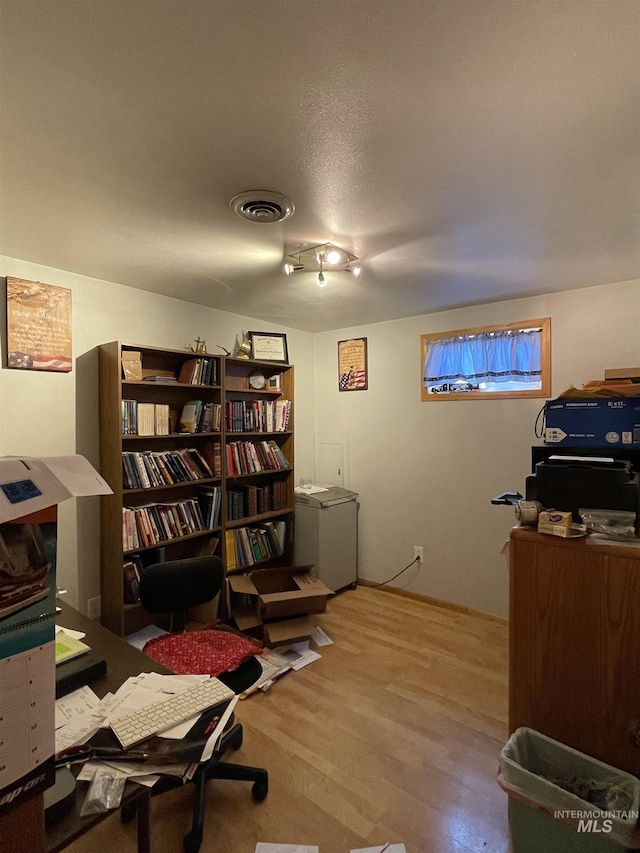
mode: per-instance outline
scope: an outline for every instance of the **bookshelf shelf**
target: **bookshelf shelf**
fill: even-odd
[[[101,499],[101,588],[103,625],[120,636],[135,631],[152,621],[141,606],[124,602],[123,564],[134,560],[143,564],[217,553],[228,571],[242,571],[259,565],[291,563],[293,528],[293,447],[294,435],[293,412],[294,368],[290,365],[228,358],[211,354],[133,345],[115,341],[99,347],[100,379],[100,438],[101,472],[115,493]],[[272,442],[270,453],[275,463],[289,466],[230,475],[227,457],[229,445],[253,443]],[[284,431],[258,430],[230,431],[226,418],[227,410],[250,407],[253,400],[256,412],[283,412]],[[165,464],[179,455],[201,456],[214,477],[163,482],[162,470],[152,473],[160,458]],[[191,402],[201,402],[193,423],[215,425],[210,431],[184,432],[177,431]],[[218,507],[218,526],[195,530],[194,516],[209,514],[212,504]],[[155,415],[154,425],[144,430],[158,429],[169,434],[138,435],[134,432],[122,433],[123,428],[135,430],[150,411]],[[257,371],[274,387],[262,390],[249,388],[249,377]],[[193,377],[195,382],[145,381],[146,375]],[[231,514],[230,501],[247,500],[242,519],[237,519],[237,502]],[[164,540],[159,537],[176,529],[193,531]],[[155,525],[155,534],[143,536],[141,528]],[[216,616],[200,612],[196,618],[207,621]],[[195,377],[214,379],[203,385],[195,381]],[[212,420],[204,420],[204,410],[214,412]],[[123,378],[126,361],[128,378]]]
[[[277,518],[294,512],[294,507],[288,507],[279,510],[275,510],[251,516],[244,517],[241,519],[227,521],[226,529],[240,527],[274,518]]]
[[[123,488],[123,496],[154,493],[170,490],[184,489],[186,487],[192,488],[194,486],[213,485],[217,485],[221,483],[221,477],[194,480],[189,480],[181,481],[171,484],[165,484],[157,486],[153,486],[144,488]]]
[[[227,430],[227,436],[233,436],[251,438],[256,438],[265,437],[272,438],[285,435],[293,435],[293,431],[245,431]]]
[[[188,440],[192,439],[209,438],[213,436],[220,436],[221,432],[218,430],[207,432],[185,433],[172,433],[165,435],[144,435],[122,434],[122,441],[143,441],[147,442],[154,441],[164,441],[177,439]]]
[[[149,546],[141,546],[134,549],[127,550],[123,550],[123,554],[126,555],[141,553],[177,543],[208,536],[213,533],[220,532],[222,528],[218,526],[219,527],[204,530],[166,540],[161,540]]]

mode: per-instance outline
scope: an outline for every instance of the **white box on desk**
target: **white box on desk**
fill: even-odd
[[[57,504],[69,497],[108,494],[113,490],[84,457],[75,455],[63,457],[0,457],[0,744],[0,814],[11,805],[43,790],[54,782],[54,750],[55,664],[54,653],[57,529]]]

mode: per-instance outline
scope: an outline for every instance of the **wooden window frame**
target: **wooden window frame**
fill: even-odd
[[[421,335],[421,344],[420,349],[421,355],[420,370],[421,398],[423,402],[462,400],[479,400],[529,398],[549,398],[551,394],[551,318],[544,318],[485,326]],[[479,333],[541,328],[541,389],[497,392],[455,392],[439,394],[429,394],[427,389],[424,385],[424,368],[429,342],[464,335],[471,335]]]

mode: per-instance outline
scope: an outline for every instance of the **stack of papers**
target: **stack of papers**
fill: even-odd
[[[197,683],[209,678],[205,675],[161,675],[157,673],[142,673],[138,676],[127,679],[115,694],[107,694],[101,701],[88,685],[56,701],[55,718],[55,749],[56,753],[75,745],[87,743],[101,728],[108,728],[111,721],[127,715],[136,710],[182,692]],[[153,785],[161,773],[190,777],[198,764],[182,762],[154,764],[118,761],[111,764],[119,771],[145,785]],[[198,760],[205,761],[211,756],[237,700],[237,696],[231,701],[211,732],[207,732],[207,741]],[[184,739],[200,718],[200,714],[163,732],[158,737],[175,741]],[[91,780],[98,766],[107,762],[89,761],[78,774],[79,779]]]
[[[56,665],[79,656],[90,650],[89,646],[80,639],[85,636],[82,632],[78,632],[56,625],[55,644],[55,661]]]
[[[309,648],[309,640],[272,649],[265,648],[260,656],[255,656],[263,671],[261,677],[249,688],[239,695],[242,700],[258,690],[266,691],[272,686],[276,679],[289,670],[298,670],[310,663],[321,658],[321,655]],[[333,642],[319,626],[311,637],[318,646],[329,645]]]

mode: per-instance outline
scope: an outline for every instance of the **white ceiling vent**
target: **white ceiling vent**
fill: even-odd
[[[230,200],[230,208],[241,217],[253,222],[268,223],[281,221],[292,215],[295,209],[293,204],[290,200],[280,193],[263,190],[255,190],[241,193]]]

